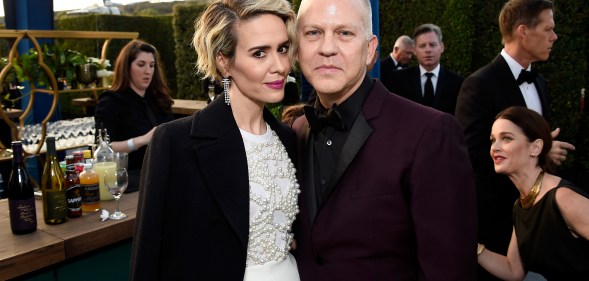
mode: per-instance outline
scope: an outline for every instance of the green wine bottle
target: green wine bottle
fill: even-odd
[[[46,224],[60,224],[67,221],[67,207],[66,194],[65,177],[59,165],[59,162],[57,158],[54,137],[47,137],[46,142],[47,154],[42,176],[42,188],[43,208],[44,220]]]

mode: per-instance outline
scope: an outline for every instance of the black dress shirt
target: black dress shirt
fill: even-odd
[[[367,75],[358,89],[346,100],[339,105],[337,105],[337,109],[341,115],[346,128],[340,131],[330,126],[325,126],[322,130],[317,133],[313,134],[314,168],[315,183],[318,203],[322,200],[325,189],[330,181],[343,147],[350,133],[350,130],[362,108],[365,99],[373,88],[374,81]],[[315,102],[314,108],[325,113],[326,109],[321,104],[318,97]]]

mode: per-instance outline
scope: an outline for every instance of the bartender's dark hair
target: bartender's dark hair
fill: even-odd
[[[158,53],[155,47],[145,42],[138,40],[133,40],[122,48],[117,58],[114,69],[114,75],[113,84],[111,90],[114,92],[120,92],[128,90],[130,88],[131,80],[131,64],[137,57],[139,53],[144,52],[153,54],[155,60],[154,73],[151,82],[145,92],[145,98],[161,112],[171,112],[171,107],[173,103],[170,93],[171,92],[168,86],[163,72],[160,65],[160,61]]]

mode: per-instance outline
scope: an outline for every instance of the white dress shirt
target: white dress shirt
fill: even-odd
[[[537,112],[542,115],[542,106],[540,98],[537,90],[534,84],[525,82],[519,85],[520,90],[524,98],[527,108],[531,109]],[[501,54],[506,61],[516,81],[522,69],[526,69],[527,71],[531,71],[531,64],[526,67],[523,67],[516,61],[502,48]]]

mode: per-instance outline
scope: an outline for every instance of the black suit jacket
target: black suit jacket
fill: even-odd
[[[249,228],[249,185],[247,160],[242,138],[229,106],[225,105],[223,99],[215,99],[209,106],[194,115],[173,121],[160,126],[156,129],[147,151],[140,186],[140,193],[131,264],[131,280],[243,280],[246,264],[246,256]],[[277,134],[293,160],[295,149],[295,135],[290,129],[276,120],[269,111],[264,110],[264,119]]]
[[[391,73],[398,70],[398,64],[395,64],[395,62],[392,58],[390,54],[388,54],[384,60],[383,58],[380,62],[380,80],[382,81],[388,79],[389,79]]]
[[[419,66],[414,66],[409,68],[396,71],[391,74],[389,79],[382,83],[393,93],[418,103],[423,104],[423,93],[421,83],[420,71]],[[437,82],[433,104],[433,108],[453,115],[455,111],[456,101],[463,79],[462,77],[446,68],[441,65]]]
[[[459,93],[456,110],[456,117],[463,126],[471,160],[476,177],[479,220],[479,242],[494,251],[505,254],[511,237],[512,229],[512,211],[513,205],[518,196],[517,190],[507,176],[495,173],[493,164],[490,154],[490,143],[489,138],[495,117],[499,112],[511,106],[526,106],[525,101],[517,83],[505,59],[500,54],[490,63],[466,78]],[[539,75],[534,83],[541,99],[543,115],[547,117],[549,110],[544,77]]]

